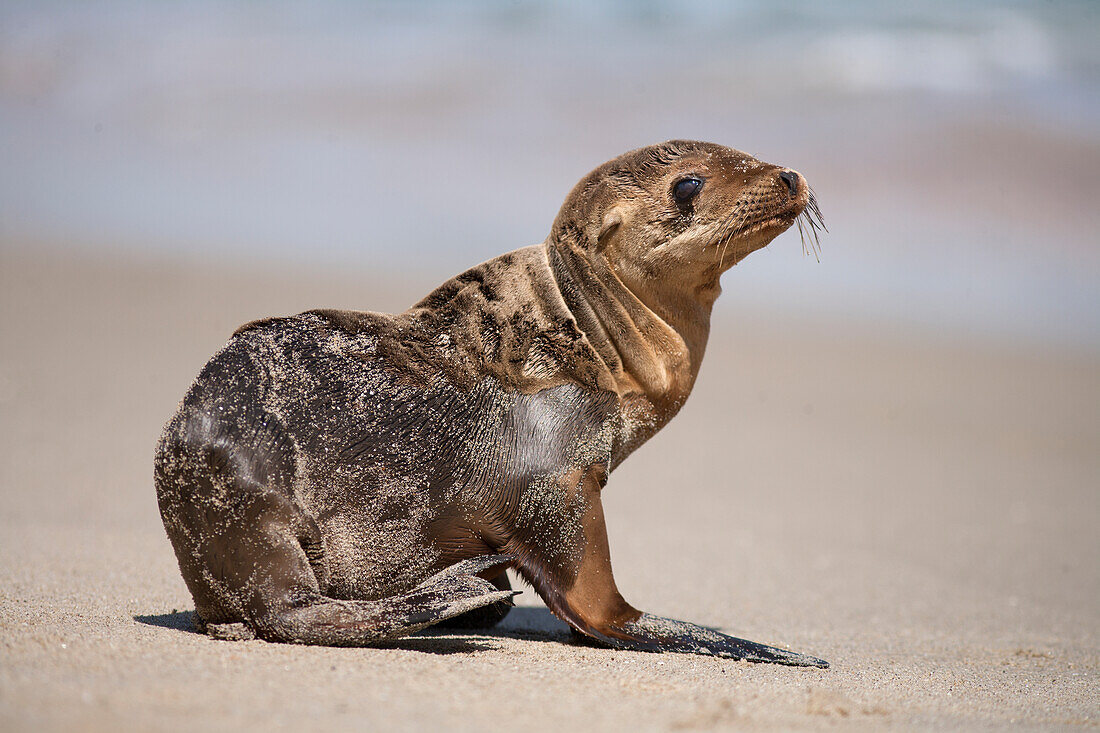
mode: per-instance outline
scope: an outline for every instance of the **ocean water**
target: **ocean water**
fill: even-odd
[[[796,233],[788,233],[725,277],[726,305],[919,325],[957,334],[1100,346],[1100,2],[801,3],[791,2],[499,2],[27,2],[4,0],[0,11],[0,247],[49,246],[159,252],[185,258],[256,260],[362,269],[430,268],[442,277],[501,252],[543,240],[564,194],[591,167],[629,148],[677,136],[713,140],[801,170],[815,187],[829,227],[820,262],[803,257]]]

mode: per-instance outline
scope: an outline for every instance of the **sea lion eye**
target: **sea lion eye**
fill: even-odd
[[[676,182],[673,187],[673,196],[678,204],[685,204],[691,200],[699,191],[704,183],[701,179],[694,177],[687,177]]]

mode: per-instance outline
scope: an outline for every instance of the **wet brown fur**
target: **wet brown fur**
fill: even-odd
[[[676,414],[692,389],[703,354],[721,273],[789,227],[813,200],[801,175],[795,192],[778,175],[785,170],[709,142],[672,141],[623,154],[588,174],[569,194],[545,243],[498,256],[451,279],[401,315],[324,310],[246,324],[204,369],[165,432],[156,456],[156,484],[162,516],[202,621],[210,625],[240,624],[266,639],[309,643],[368,644],[487,607],[497,619],[510,593],[477,577],[496,578],[507,561],[573,629],[612,646],[702,653],[795,664],[819,661],[642,613],[623,601],[613,581],[600,496],[609,472]],[[705,182],[687,205],[672,196],[673,185],[688,174]],[[495,553],[507,557],[447,572],[454,564]]]

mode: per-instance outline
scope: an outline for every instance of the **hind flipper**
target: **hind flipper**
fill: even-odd
[[[517,591],[500,591],[490,582],[477,577],[474,573],[508,563],[509,557],[491,556],[458,563],[431,577],[406,594],[376,601],[346,601],[319,596],[299,606],[285,609],[264,620],[260,636],[271,641],[334,646],[363,646],[391,640],[414,633],[428,626],[462,615],[475,613],[482,608],[503,605],[510,608]],[[204,631],[213,638],[228,641],[243,641],[257,638],[257,630],[246,622],[204,624]]]
[[[374,601],[353,601],[316,597],[302,604],[281,610],[261,631],[261,636],[276,641],[334,646],[363,646],[400,638],[440,622],[491,604],[504,603],[510,604],[517,591],[499,591],[494,585],[474,574],[507,565],[512,558],[505,556],[488,556],[460,562],[432,576],[406,594]]]
[[[506,617],[513,606],[509,598],[504,601],[487,605],[443,621],[440,625],[449,629],[487,629],[496,625]],[[511,591],[511,585],[506,573],[501,572],[498,574],[487,578],[499,591]]]

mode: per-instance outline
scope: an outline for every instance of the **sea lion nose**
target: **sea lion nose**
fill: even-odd
[[[798,174],[792,171],[786,170],[779,173],[780,178],[787,186],[791,195],[794,196],[798,194]]]

